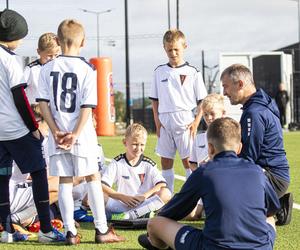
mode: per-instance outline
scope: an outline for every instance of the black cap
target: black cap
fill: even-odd
[[[6,42],[18,40],[23,38],[27,35],[28,31],[28,27],[25,18],[15,11],[7,9],[6,9],[1,12],[0,13],[0,41],[4,41]]]

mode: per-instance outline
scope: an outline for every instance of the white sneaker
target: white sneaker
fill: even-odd
[[[11,243],[15,242],[24,241],[28,240],[28,235],[24,234],[19,233],[21,232],[16,231],[13,233],[8,233],[7,231],[3,231],[1,235],[1,242],[6,243]]]
[[[44,233],[40,230],[38,234],[38,241],[41,242],[45,243],[50,242],[64,242],[65,240],[65,236],[60,232],[57,229],[53,228],[52,231],[48,232],[49,233]]]

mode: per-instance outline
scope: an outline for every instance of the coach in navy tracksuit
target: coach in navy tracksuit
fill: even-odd
[[[265,173],[281,201],[282,210],[277,215],[277,225],[284,225],[289,223],[291,219],[292,203],[292,195],[289,193],[286,194],[290,181],[289,172],[289,167],[284,148],[282,130],[280,122],[280,116],[278,108],[273,99],[261,89],[256,90],[252,74],[248,68],[239,64],[234,64],[223,71],[221,78],[224,90],[224,95],[228,96],[232,105],[243,104],[243,113],[240,122],[242,130],[242,141],[243,147],[240,156],[253,162],[261,166],[265,171]]]
[[[173,249],[207,249],[211,250],[232,249],[252,249],[269,250],[273,249],[275,237],[275,222],[272,216],[280,207],[279,201],[275,192],[263,172],[260,166],[237,156],[241,146],[240,124],[230,118],[221,118],[216,120],[209,126],[207,134],[209,156],[214,159],[196,169],[187,180],[180,191],[162,208],[157,217],[150,220],[147,228],[149,236],[143,235],[139,236],[139,244],[148,249],[162,248],[169,246]],[[206,214],[205,225],[203,231],[193,227],[184,225],[176,222],[189,214],[195,207],[201,196]]]

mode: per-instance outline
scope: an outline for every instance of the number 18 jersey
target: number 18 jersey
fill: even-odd
[[[81,108],[91,107],[92,108],[96,107],[97,103],[97,89],[96,72],[93,66],[86,61],[83,57],[61,55],[43,66],[40,73],[38,85],[38,96],[37,101],[44,101],[49,102],[52,115],[57,125],[61,131],[72,132],[78,120]],[[70,152],[62,150],[56,147],[52,134],[49,138],[49,155],[65,153],[71,153],[78,156],[85,157],[91,154],[96,154],[97,143],[97,139],[91,116],[90,116],[83,129],[77,141],[72,148]]]

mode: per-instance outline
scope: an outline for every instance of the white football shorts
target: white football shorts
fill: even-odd
[[[184,159],[190,156],[193,144],[193,140],[190,135],[190,130],[186,127],[195,120],[192,111],[179,111],[181,112],[167,113],[159,114],[159,119],[163,126],[160,130],[160,136],[157,143],[156,152],[158,155],[165,158],[174,159],[177,149],[181,159]]]
[[[131,209],[131,208],[127,206],[127,205],[120,201],[115,199],[110,198],[109,197],[105,207],[106,211],[107,211],[111,213],[120,213],[125,212]]]
[[[97,157],[81,157],[68,153],[64,153],[66,154],[58,154],[50,156],[49,163],[49,172],[51,176],[61,176],[65,177],[72,176],[86,176],[94,174],[98,172],[99,170],[98,164]]]

